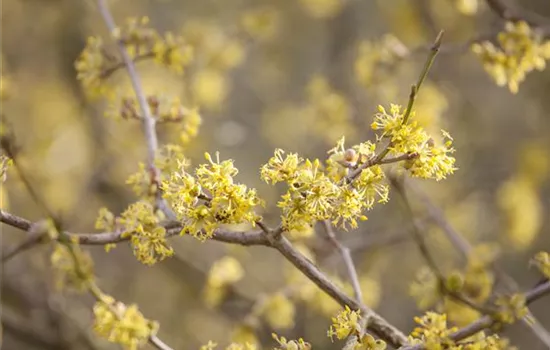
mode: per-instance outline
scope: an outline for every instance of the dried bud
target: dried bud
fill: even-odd
[[[344,154],[344,159],[346,162],[350,162],[350,163],[355,161],[356,159],[357,153],[356,155],[356,151],[350,148],[346,150]]]

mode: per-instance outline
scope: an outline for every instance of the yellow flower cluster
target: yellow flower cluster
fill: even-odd
[[[454,328],[448,328],[447,323],[447,316],[433,312],[428,312],[422,317],[415,317],[415,321],[419,326],[414,329],[409,336],[409,340],[411,344],[424,344],[425,348],[429,350],[443,349],[449,348],[454,345],[454,341],[449,336],[458,329]]]
[[[240,325],[239,323],[233,330],[231,336],[231,341],[236,343],[247,344],[251,344],[256,346],[260,346],[260,342],[255,333],[255,328],[257,325],[256,320],[250,319],[247,316]]]
[[[220,162],[218,153],[215,162],[209,154],[205,153],[208,164],[201,164],[195,172],[195,177],[188,173],[184,162],[178,162],[179,169],[171,174],[170,180],[162,182],[163,195],[170,201],[174,210],[184,226],[181,234],[189,234],[201,240],[205,240],[213,235],[215,229],[221,224],[241,224],[248,223],[254,225],[261,218],[253,211],[256,206],[263,205],[263,201],[258,197],[255,189],[248,189],[245,185],[235,183],[234,178],[238,172],[231,160]]]
[[[122,41],[125,45],[131,57],[135,59],[141,55],[152,56],[156,62],[167,67],[177,73],[183,73],[184,68],[190,64],[194,55],[194,50],[192,46],[188,44],[182,36],[177,36],[170,32],[162,34],[153,29],[148,27],[149,21],[148,17],[143,17],[139,19],[135,18],[128,19],[125,27],[119,28],[113,34],[116,39]]]
[[[277,347],[273,349],[276,350],[310,350],[312,347],[310,343],[306,342],[301,338],[297,340],[288,340],[284,337],[273,333],[272,334],[273,339],[280,345]]]
[[[338,339],[342,340],[351,336],[355,336],[350,341],[348,349],[359,350],[385,350],[387,346],[385,342],[379,339],[375,339],[372,335],[365,333],[362,325],[361,324],[361,317],[359,311],[352,311],[347,305],[337,316],[332,318],[332,324],[326,334],[333,340],[334,335]]]
[[[416,316],[415,321],[419,326],[412,331],[409,336],[409,342],[413,345],[422,344],[426,350],[439,350],[443,349],[456,350],[512,350],[517,348],[509,346],[509,340],[500,338],[497,334],[486,336],[484,332],[480,332],[469,338],[462,344],[457,344],[450,336],[457,331],[456,327],[449,328],[447,324],[447,318],[445,314],[440,314],[433,312],[428,312],[422,318]]]
[[[182,163],[184,166],[188,166],[189,162],[184,155],[184,149],[181,145],[167,144],[161,147],[157,150],[157,154],[155,158],[155,166],[160,172],[160,178],[155,181],[159,183],[163,180],[170,174],[178,169],[178,164]],[[143,162],[138,163],[139,170],[128,177],[126,184],[132,186],[132,189],[137,196],[141,198],[154,199],[157,193],[157,184],[152,181],[150,170],[146,166]]]
[[[55,243],[53,251],[50,258],[51,263],[54,268],[57,288],[61,288],[68,287],[80,291],[88,290],[89,284],[95,280],[94,273],[94,267],[93,260],[87,252],[81,250],[77,243],[69,243],[65,244]],[[70,248],[67,244],[72,244]]]
[[[215,307],[221,303],[227,291],[227,287],[242,279],[244,275],[244,271],[239,261],[233,257],[227,256],[213,263],[209,272],[206,286],[204,296],[206,303],[211,307]]]
[[[455,158],[450,155],[455,151],[452,145],[452,137],[446,132],[442,130],[442,135],[444,140],[443,144],[439,145],[433,139],[414,119],[415,111],[410,111],[408,116],[398,105],[391,104],[389,112],[382,106],[378,107],[379,112],[375,116],[371,128],[376,131],[382,131],[378,138],[386,138],[390,140],[390,154],[397,156],[405,154],[414,155],[411,159],[405,162],[404,166],[411,176],[428,179],[434,179],[438,181],[444,179],[455,171]]]
[[[454,270],[445,279],[445,286],[447,290],[455,293],[459,293],[469,300],[479,305],[486,303],[492,292],[495,278],[491,270],[491,265],[497,257],[497,252],[492,246],[485,244],[474,247],[468,257],[467,264],[463,271]],[[480,317],[479,311],[473,309],[449,295],[440,287],[440,282],[433,272],[427,267],[423,267],[419,271],[414,282],[411,284],[410,293],[416,301],[419,308],[424,310],[435,307],[439,310],[444,311],[450,321],[459,326],[464,326]]]
[[[160,210],[155,210],[153,205],[147,201],[139,201],[129,206],[121,215],[118,221],[124,228],[123,236],[130,236],[130,240],[134,254],[139,261],[147,265],[152,265],[174,254],[173,248],[169,246],[166,240],[166,229],[160,225],[165,218]]]
[[[170,32],[161,34],[147,26],[149,21],[147,17],[138,18],[130,18],[124,27],[118,28],[112,35],[123,44],[133,60],[140,60],[146,58],[154,58],[155,62],[167,67],[177,73],[183,73],[184,68],[190,64],[193,58],[194,49],[185,40],[182,36],[177,36]],[[123,62],[117,55],[113,55],[108,49],[102,39],[98,37],[90,37],[86,46],[74,64],[77,71],[77,77],[92,97],[98,97],[112,92],[104,82],[114,71],[123,66]]]
[[[102,208],[96,221],[96,228],[111,231],[121,231],[122,237],[130,237],[130,242],[132,246],[134,254],[139,261],[147,265],[154,265],[155,263],[173,255],[174,251],[168,244],[166,240],[166,229],[160,225],[165,216],[158,210],[155,212],[153,204],[147,201],[139,201],[132,204],[123,212],[119,218],[115,218],[113,214],[105,208]],[[105,249],[112,248],[111,246]]]
[[[108,94],[111,91],[105,83],[103,78],[116,63],[116,59],[111,56],[106,56],[103,52],[104,46],[103,39],[99,37],[89,37],[86,45],[76,61],[75,66],[77,73],[77,78],[86,89],[91,97],[97,97]]]
[[[158,330],[158,322],[147,320],[141,313],[136,305],[127,306],[120,302],[116,302],[111,296],[106,295],[102,295],[101,300],[96,303],[93,310],[95,316],[94,321],[94,331],[100,336],[111,342],[121,344],[125,349],[132,350],[136,350],[145,344],[151,336],[155,335]]]
[[[335,335],[337,339],[344,339],[353,334],[358,336],[362,331],[360,321],[361,317],[359,311],[353,311],[346,305],[344,309],[337,316],[332,318],[332,324],[329,329],[327,333],[328,337],[332,340]]]
[[[540,271],[544,276],[550,279],[550,254],[547,252],[542,251],[537,253],[531,261],[531,263],[535,265]]]
[[[482,331],[476,338],[474,335],[474,341],[464,345],[455,346],[452,350],[508,350],[519,350],[515,347],[510,345],[509,340],[504,338],[500,338],[498,334],[493,334],[490,336],[486,336]]]
[[[264,301],[260,303],[260,307],[257,311],[259,315],[263,316],[272,329],[288,329],[294,327],[295,307],[291,300],[284,294],[279,292],[269,296]]]
[[[496,194],[496,202],[502,214],[503,228],[513,247],[518,250],[529,248],[537,237],[543,227],[544,221],[544,205],[541,199],[541,192],[539,186],[530,178],[530,174],[526,172],[523,174],[518,174],[505,181],[499,187]]]
[[[4,182],[6,181],[8,169],[13,165],[13,160],[6,156],[2,154],[1,156],[0,154],[0,182]]]
[[[196,136],[202,120],[197,108],[187,108],[179,97],[170,97],[162,95],[148,95],[147,101],[152,117],[155,118],[157,124],[170,123],[176,124],[181,130],[180,138],[183,144],[187,144],[191,138]],[[124,120],[133,119],[139,120],[143,119],[139,105],[134,93],[119,96],[110,100],[110,103],[105,115],[114,119],[120,119]]]
[[[499,86],[508,85],[509,90],[513,93],[517,93],[520,84],[525,78],[526,74],[534,70],[543,70],[546,66],[546,60],[550,59],[550,41],[544,39],[542,34],[533,29],[524,21],[520,21],[515,23],[507,22],[504,32],[499,33],[498,38],[498,46],[489,41],[486,41],[472,45],[472,50],[481,60],[485,69],[492,77]]]
[[[528,314],[528,310],[526,304],[525,296],[521,294],[514,294],[510,296],[502,296],[498,298],[495,302],[496,305],[499,306],[499,310],[496,314],[496,319],[501,322],[511,324],[518,320],[523,318]]]
[[[372,208],[376,200],[383,202],[387,201],[387,186],[382,184],[384,174],[379,166],[375,166],[364,170],[352,184],[342,184],[341,172],[334,170],[336,162],[328,163],[332,167],[330,173],[323,167],[318,159],[312,161],[308,159],[304,160],[296,154],[292,153],[285,156],[283,150],[276,149],[273,157],[261,169],[261,178],[268,183],[287,182],[288,190],[277,205],[283,210],[282,221],[285,230],[303,230],[309,227],[316,221],[329,220],[345,229],[349,225],[353,228],[357,227],[357,219],[366,220],[366,216],[362,215],[363,210]],[[343,145],[342,140],[338,145]],[[361,150],[359,145],[356,149]],[[338,153],[339,149],[333,152]]]
[[[231,343],[230,345],[225,348],[225,350],[255,350],[258,348],[254,345],[249,343],[242,344],[240,343]],[[200,347],[200,350],[215,350],[218,344],[211,341],[209,341],[208,344],[204,345]]]

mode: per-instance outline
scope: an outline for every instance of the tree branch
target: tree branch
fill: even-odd
[[[453,228],[447,220],[442,210],[434,204],[428,196],[412,183],[408,180],[407,185],[419,198],[427,208],[428,214],[443,231],[451,242],[460,252],[464,259],[468,259],[472,249],[470,243],[458,232]],[[525,317],[521,319],[521,322],[535,334],[540,341],[550,348],[550,334],[539,322],[529,310]],[[516,292],[518,289],[517,284],[511,276],[510,276],[493,262],[492,267],[495,273],[505,282],[506,288],[509,292]]]
[[[214,232],[213,239],[217,241],[228,243],[238,244],[246,246],[257,245],[269,245],[268,241],[264,236],[262,231],[232,231],[219,229]],[[103,245],[128,241],[131,237],[122,237],[122,232],[85,233],[77,233],[65,232],[69,237],[78,239],[78,243],[82,245]],[[34,223],[23,218],[0,209],[0,222],[4,223],[8,225],[25,231],[29,231]],[[169,222],[163,225],[167,231],[167,236],[173,236],[179,234],[182,228],[181,224],[177,222]]]
[[[169,219],[175,219],[175,215],[162,196],[162,192],[159,187],[160,175],[160,171],[155,165],[155,159],[158,147],[158,141],[156,131],[156,120],[152,114],[138,74],[133,60],[127,50],[123,41],[120,38],[115,41],[128,74],[139,105],[142,112],[142,124],[147,146],[147,165],[151,175],[151,182],[156,185],[156,206],[163,211]],[[115,33],[117,27],[107,4],[107,0],[97,0],[98,7],[102,17],[111,35]]]
[[[460,341],[488,328],[492,327],[496,322],[494,319],[487,315],[482,317],[476,321],[452,334],[450,337],[456,342]],[[550,293],[550,281],[547,282],[536,287],[525,293],[526,301],[526,306],[546,295]],[[416,345],[414,346],[408,346],[401,349],[403,350],[420,350],[424,349],[424,345]]]
[[[290,262],[322,290],[330,296],[342,306],[346,305],[355,310],[362,310],[360,303],[346,295],[311,262],[307,258],[297,251],[287,239],[281,235],[268,235],[264,231],[242,232],[234,232],[222,230],[216,230],[213,237],[214,240],[222,242],[245,245],[260,245],[274,247]],[[368,329],[395,347],[404,346],[408,341],[404,334],[372,310],[368,310],[369,320]],[[112,232],[95,234],[91,233],[66,233],[71,237],[77,237],[80,244],[99,245],[121,242],[130,238],[122,238],[120,233]],[[33,224],[29,221],[0,209],[0,222],[27,231]],[[167,235],[174,235],[182,231],[179,223],[170,222],[167,226]]]
[[[343,292],[329,279],[310,261],[293,247],[289,240],[285,236],[281,236],[277,239],[270,238],[270,243],[276,249],[290,262],[314,283],[322,290],[330,296],[342,306],[348,306],[354,310],[360,310],[361,306],[356,300],[349,297]],[[368,309],[369,321],[367,329],[393,346],[398,347],[405,345],[408,341],[406,336],[398,329],[387,321],[381,316],[372,310]]]
[[[327,236],[330,241],[334,246],[341,254],[348,273],[348,276],[352,285],[354,292],[355,299],[361,304],[363,299],[362,293],[357,272],[349,248],[340,243],[336,237],[331,223],[327,220],[323,220],[322,224],[326,232]]]

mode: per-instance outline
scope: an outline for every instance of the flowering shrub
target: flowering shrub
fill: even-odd
[[[413,238],[426,262],[410,286],[410,294],[426,314],[413,320],[418,324],[407,336],[374,310],[381,298],[380,272],[370,271],[359,275],[343,235],[333,232],[355,230],[377,204],[387,204],[394,195],[400,196],[409,215],[413,213],[404,189],[407,179],[444,181],[458,170],[453,137],[439,126],[441,114],[450,106],[444,96],[427,77],[442,44],[442,31],[427,51],[427,58],[405,105],[396,104],[398,94],[381,82],[414,52],[392,34],[379,41],[361,42],[353,67],[357,80],[365,90],[379,89],[382,102],[369,118],[370,130],[358,130],[353,124],[356,112],[350,99],[323,76],[315,75],[305,88],[306,102],[294,104],[273,114],[293,118],[296,113],[315,125],[307,130],[332,145],[322,160],[278,147],[258,170],[257,179],[284,190],[276,202],[270,203],[257,190],[238,180],[239,170],[234,160],[204,152],[205,162],[194,166],[188,153],[207,114],[219,112],[231,90],[230,73],[244,63],[249,49],[257,43],[269,43],[281,29],[282,16],[271,6],[244,11],[231,32],[206,21],[188,20],[179,33],[156,31],[147,17],[131,18],[117,27],[105,0],[98,0],[98,6],[110,35],[89,37],[75,63],[76,77],[88,97],[106,102],[105,116],[118,123],[138,123],[143,126],[147,159],[134,165],[138,169],[125,180],[137,198],[118,214],[102,206],[94,224],[101,233],[79,234],[66,231],[62,223],[34,191],[21,163],[19,150],[9,127],[1,130],[0,178],[3,184],[12,168],[17,172],[22,183],[49,218],[35,224],[1,210],[2,222],[29,232],[28,244],[51,244],[50,260],[59,288],[87,293],[95,298],[92,328],[99,337],[128,349],[138,349],[149,343],[160,349],[172,349],[159,338],[160,323],[147,318],[135,303],[127,305],[102,291],[91,254],[82,247],[87,244],[102,245],[111,255],[118,244],[127,240],[137,261],[151,267],[175,256],[177,248],[169,239],[173,236],[190,236],[200,242],[217,241],[245,246],[262,245],[278,252],[293,265],[283,267],[285,282],[282,288],[253,297],[249,311],[235,329],[232,342],[225,349],[260,349],[259,336],[262,326],[282,332],[294,328],[301,303],[331,319],[327,334],[331,341],[345,341],[344,349],[382,350],[389,347],[408,349],[510,349],[509,341],[496,334],[487,335],[484,331],[520,322],[535,323],[527,304],[550,292],[550,259],[547,251],[536,253],[531,262],[546,279],[530,291],[501,291],[496,288],[498,250],[491,244],[470,245],[436,214],[432,214],[462,252],[465,264],[448,268],[438,265],[425,241],[422,223],[413,218]],[[471,47],[498,86],[506,85],[514,95],[528,72],[544,69],[550,54],[550,43],[539,29],[524,21],[507,19],[505,30],[497,35],[497,43],[477,40]],[[542,224],[537,192],[543,177],[522,175],[499,190],[499,205],[513,220],[510,237],[522,237],[529,244]],[[248,265],[239,259],[237,248],[218,258],[207,272],[202,297],[209,308],[221,308],[238,283],[246,279]],[[186,90],[179,97],[166,92],[151,92],[140,82],[137,64],[148,61],[181,77]],[[321,260],[311,241],[321,235],[315,228],[323,227],[326,242],[342,257],[348,278],[320,270]],[[298,3],[303,12],[318,21],[340,15],[345,3],[339,0],[303,0]],[[275,349],[310,350],[313,344],[302,338],[293,340],[272,332]],[[459,1],[455,5],[462,14],[473,15],[479,10],[475,1]],[[277,224],[270,227],[266,208],[271,204],[279,209]],[[170,124],[172,134],[162,136],[157,128]],[[211,340],[200,349],[213,350],[219,345]],[[131,89],[127,88],[121,73],[128,73]],[[26,246],[6,254],[6,261]],[[519,207],[515,199],[522,198],[528,206]],[[532,223],[525,229],[518,217]],[[2,84],[2,100],[8,97]]]

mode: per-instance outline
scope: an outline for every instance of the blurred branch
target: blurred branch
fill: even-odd
[[[102,72],[101,77],[102,79],[106,79],[109,77],[118,70],[126,67],[126,63],[123,61],[124,62],[119,62],[110,67]],[[139,61],[146,60],[154,57],[154,52],[150,51],[145,53],[137,55],[134,59],[133,57],[133,62],[135,63]]]
[[[27,190],[33,199],[43,210],[46,214],[48,219],[52,220],[53,225],[57,234],[55,239],[61,244],[67,247],[70,253],[75,272],[80,277],[87,281],[86,273],[82,269],[81,263],[74,248],[74,244],[69,234],[62,230],[61,220],[56,217],[42,198],[38,195],[27,176],[19,161],[17,149],[14,137],[10,130],[1,135],[0,140],[1,146],[13,162],[14,167],[19,177]],[[52,238],[49,233],[48,223],[38,222],[33,224],[20,218],[14,220],[20,226],[27,226],[26,230],[30,235],[27,240],[27,249],[41,242],[49,242]],[[87,291],[96,298],[97,302],[104,302],[103,293],[94,281],[90,281],[87,286]],[[148,337],[149,344],[150,343],[160,350],[173,350],[153,334]],[[119,312],[113,305],[106,303],[116,317],[119,317]],[[16,249],[7,257],[12,257],[22,249]],[[4,211],[0,209],[0,213],[3,221],[4,217]]]
[[[504,20],[516,22],[519,21],[524,21],[535,27],[546,26],[550,23],[550,19],[544,17],[540,15],[533,12],[528,12],[522,9],[514,8],[502,0],[486,0],[486,2],[491,11]]]
[[[348,274],[351,283],[353,288],[355,297],[358,303],[362,304],[363,298],[358,276],[349,248],[339,242],[335,235],[332,225],[329,220],[323,220],[322,224],[329,240],[340,253],[344,261]]]
[[[490,328],[497,323],[492,317],[487,315],[482,317],[476,321],[452,334],[450,337],[456,342],[464,339],[474,335],[479,332]],[[549,281],[530,290],[525,293],[526,301],[526,306],[546,295],[550,294],[550,281]],[[401,349],[403,350],[420,350],[426,348],[422,345],[416,345],[414,346],[408,346]]]
[[[406,187],[411,189],[419,198],[427,208],[428,214],[443,231],[449,240],[459,251],[466,260],[472,251],[472,247],[468,241],[458,232],[453,228],[447,220],[443,211],[431,201],[431,199],[416,186],[411,181],[407,181]],[[537,337],[543,343],[550,349],[550,334],[538,321],[533,314],[529,311],[527,315],[521,319],[522,323],[531,330]],[[496,274],[504,281],[509,292],[516,292],[518,289],[517,284],[511,276],[501,269],[493,261],[492,267]],[[405,189],[403,186],[402,190],[404,194]]]
[[[121,39],[116,39],[116,43],[123,62],[130,78],[132,87],[135,93],[139,105],[142,112],[142,123],[147,145],[147,165],[151,174],[151,182],[156,185],[156,201],[157,207],[163,211],[168,218],[174,219],[176,217],[165,201],[159,188],[160,171],[155,165],[155,159],[158,147],[158,141],[156,131],[156,120],[152,114],[138,74],[136,70],[134,62],[128,52],[124,43]],[[111,35],[115,34],[117,27],[107,4],[107,0],[97,0],[98,8]]]
[[[362,316],[360,326],[360,335],[362,336],[371,316],[370,311],[363,302],[363,298],[358,276],[355,265],[351,256],[350,249],[339,242],[336,236],[331,223],[329,220],[323,220],[322,224],[329,240],[340,253],[344,261],[353,290],[356,301],[360,305],[360,309]],[[352,335],[354,336],[349,337],[344,348],[347,349],[349,344],[356,343],[358,336]]]
[[[492,313],[492,311],[483,305],[478,305],[467,297],[458,292],[449,289],[447,286],[446,278],[440,269],[435,259],[431,254],[421,232],[426,230],[419,226],[419,222],[414,220],[414,214],[411,205],[404,188],[403,183],[403,179],[395,176],[390,176],[389,178],[392,185],[397,191],[402,198],[407,216],[413,221],[413,230],[411,231],[422,256],[427,263],[432,272],[437,278],[440,290],[452,298],[466,305],[475,310],[485,313]]]

